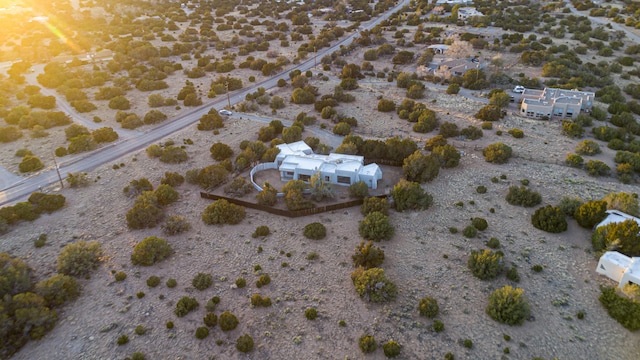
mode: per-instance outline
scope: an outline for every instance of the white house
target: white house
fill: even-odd
[[[575,90],[568,90],[552,88],[545,88],[544,90],[526,89],[522,92],[522,101],[520,109],[520,115],[535,118],[541,118],[545,117],[550,119],[552,116],[559,117],[575,118],[579,115],[581,111],[590,111],[595,97],[595,93]]]
[[[466,20],[471,17],[478,16],[484,16],[484,14],[476,10],[475,8],[471,7],[463,7],[458,9],[458,20]]]
[[[629,257],[616,251],[609,251],[601,256],[596,270],[599,274],[604,275],[617,282],[621,288],[629,282],[640,285],[640,257]],[[618,210],[606,210],[607,217],[595,226],[595,230],[612,223],[620,223],[629,220],[633,220],[640,225],[640,218],[635,217]]]
[[[611,223],[619,223],[623,222],[627,220],[635,220],[640,226],[640,218],[635,217],[618,210],[606,210],[607,217],[595,226],[595,229],[599,228],[599,227],[607,225]]]
[[[596,272],[602,275],[604,275],[617,282],[620,288],[622,288],[629,283],[640,285],[640,257],[629,257],[616,251],[609,251],[604,254],[600,258]]]
[[[377,189],[377,181],[382,178],[382,172],[379,166],[375,164],[364,165],[364,157],[362,156],[331,153],[328,155],[322,155],[314,154],[309,146],[302,141],[290,144],[281,144],[276,146],[281,150],[276,159],[275,164],[278,169],[282,180],[297,180],[308,181],[315,174],[319,172],[323,178],[324,181],[328,183],[347,186],[363,180],[369,188]]]

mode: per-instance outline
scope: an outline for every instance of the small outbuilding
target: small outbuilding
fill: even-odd
[[[619,287],[622,288],[629,283],[640,285],[640,257],[629,257],[616,251],[609,251],[601,256],[597,267],[596,272],[609,278],[617,282]]]
[[[618,210],[613,209],[606,211],[607,217],[595,226],[595,230],[600,227],[605,226],[611,223],[620,223],[629,220],[633,220],[640,225],[640,218],[635,217]]]

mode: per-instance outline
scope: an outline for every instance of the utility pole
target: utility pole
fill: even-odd
[[[317,51],[315,45],[314,48],[314,70],[317,66]]]
[[[230,100],[229,87],[229,81],[227,81],[226,84],[226,88],[227,92],[226,90],[227,95],[228,105],[229,111],[231,108]]]
[[[62,188],[64,188],[64,186],[59,169],[59,167],[56,160],[55,155],[54,153],[53,158],[54,162],[56,171],[58,176],[61,187]]]

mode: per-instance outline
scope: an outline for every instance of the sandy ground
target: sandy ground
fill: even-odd
[[[510,115],[477,141],[449,140],[464,153],[459,168],[443,169],[437,179],[423,186],[434,198],[434,206],[423,212],[389,213],[396,232],[392,240],[379,244],[385,251],[384,272],[400,289],[396,302],[382,305],[367,304],[358,297],[351,282],[351,254],[360,241],[357,222],[363,218],[357,207],[293,220],[250,210],[240,225],[206,226],[201,220],[202,211],[211,202],[200,198],[198,186],[185,184],[177,188],[182,199],[167,208],[167,215],[187,216],[194,229],[178,236],[165,237],[159,228],[131,231],[126,227],[125,214],[134,202],[121,193],[130,180],[147,176],[156,187],[165,171],[182,172],[212,164],[208,149],[216,141],[227,143],[238,153],[240,140],[257,140],[257,131],[263,124],[233,117],[217,135],[196,130],[195,125],[169,137],[178,143],[191,138],[195,144],[185,146],[190,160],[180,165],[166,165],[139,152],[116,161],[125,166],[115,170],[107,163],[89,174],[94,181],[88,188],[62,190],[68,205],[58,212],[19,226],[0,238],[0,250],[25,259],[40,279],[55,274],[55,260],[62,246],[83,239],[100,241],[106,253],[101,265],[89,280],[82,280],[82,297],[61,309],[57,326],[41,340],[29,342],[14,359],[121,359],[139,350],[150,359],[314,359],[363,358],[356,341],[364,333],[372,334],[380,344],[392,339],[402,344],[402,359],[441,359],[449,351],[459,359],[530,358],[591,359],[637,359],[640,355],[640,340],[609,317],[597,301],[600,284],[615,285],[594,273],[597,260],[590,253],[590,233],[571,222],[568,232],[547,234],[529,224],[534,209],[511,206],[504,199],[509,187],[527,178],[531,188],[543,194],[543,204],[556,204],[564,194],[595,200],[612,191],[637,192],[637,185],[621,185],[614,177],[591,178],[582,170],[561,166],[566,154],[573,152],[577,141],[561,136],[559,123],[531,121]],[[393,115],[375,111],[378,95],[401,102],[405,91],[385,81],[368,78],[352,93],[358,101],[340,105],[336,110],[359,119],[354,133],[366,137],[408,136],[422,144],[437,133],[418,134],[411,131],[411,124]],[[490,292],[506,284],[522,287],[532,303],[532,317],[521,327],[512,327],[496,323],[483,312]],[[500,240],[506,263],[517,267],[523,280],[515,285],[502,276],[492,281],[480,281],[470,274],[465,263],[471,250],[482,249],[492,236]],[[425,102],[444,121],[455,122],[460,127],[480,124],[472,116],[483,104],[458,96],[449,96],[439,91],[427,91]],[[152,267],[131,266],[130,255],[134,245],[151,234],[168,239],[176,254]],[[203,305],[214,295],[222,298],[216,314],[229,310],[241,321],[237,329],[224,333],[217,326],[204,341],[193,336],[206,312]],[[27,146],[48,164],[46,154],[65,141],[62,129],[51,129],[51,136],[40,141],[23,140],[0,147],[2,165],[13,171],[17,168],[15,150]],[[418,299],[431,295],[439,301],[445,331],[438,334],[431,330],[433,321],[418,316]],[[499,140],[513,147],[515,156],[507,165],[485,163],[480,149]],[[449,227],[464,228],[472,217],[484,217],[490,227],[473,240],[450,232]],[[173,314],[175,304],[181,296],[195,296],[201,308],[180,319]],[[307,240],[302,234],[304,225],[319,220],[329,230],[325,240]],[[214,275],[214,286],[204,291],[195,290],[189,283],[198,271]],[[252,336],[257,346],[250,355],[241,355],[234,347],[236,339],[245,332]],[[288,104],[276,116],[291,119],[302,110],[319,116],[312,107]],[[128,92],[137,114],[144,115],[148,93]],[[256,293],[271,297],[274,303],[270,308],[251,308],[249,297]],[[332,92],[338,81],[313,79],[322,94]],[[174,96],[183,84],[181,75],[173,75],[166,96]],[[273,233],[262,240],[250,237],[256,226],[267,225]],[[254,283],[263,272],[271,275],[272,283],[258,290]],[[114,127],[113,116],[102,103],[96,113]],[[47,246],[36,249],[31,241],[43,232],[48,235]],[[162,285],[149,289],[144,281],[151,275],[162,277]],[[318,308],[319,318],[310,322],[303,314],[307,307]],[[611,164],[614,152],[601,143],[604,153],[596,157]],[[513,139],[505,130],[516,127],[525,131],[524,139]],[[347,62],[362,63],[362,48],[348,56]],[[232,76],[261,77],[257,72],[237,69]],[[115,282],[111,271],[124,271],[129,275],[125,281]],[[232,286],[238,277],[246,278],[248,287],[237,290]],[[271,92],[288,100],[292,88],[288,87]],[[123,333],[131,337],[128,345],[118,346],[115,340]],[[178,279],[178,287],[169,290],[163,283],[170,278]],[[134,328],[140,324],[150,329],[146,335],[135,335]],[[201,91],[208,89],[210,78],[198,79]],[[485,185],[489,191],[482,195],[475,192],[477,185]],[[474,347],[468,350],[459,343],[471,338]],[[367,358],[384,359],[381,348]],[[530,270],[535,263],[545,267],[540,274]],[[272,111],[264,105],[258,113],[268,116]],[[506,179],[494,184],[490,179],[504,174]],[[319,254],[318,260],[306,260],[311,251]],[[583,321],[574,317],[579,310],[587,313]],[[174,321],[175,329],[166,330],[165,322]],[[379,70],[383,67],[384,59],[373,65]],[[503,334],[511,335],[511,341],[504,341]],[[386,174],[383,183],[392,185]],[[139,300],[135,293],[147,293]],[[347,327],[337,325],[343,319]]]

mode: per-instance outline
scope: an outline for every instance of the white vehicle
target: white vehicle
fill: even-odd
[[[222,115],[230,116],[233,115],[233,112],[229,110],[223,109],[219,111],[219,114]]]
[[[514,93],[523,93],[525,91],[525,87],[523,86],[517,85],[519,86],[515,86],[515,88],[513,90]]]

